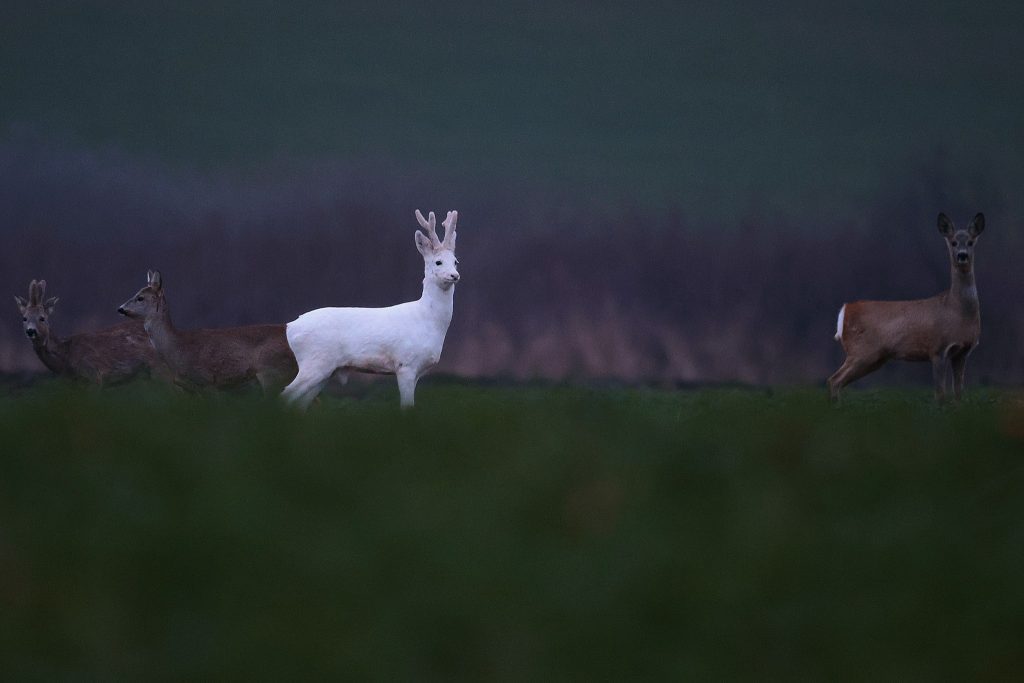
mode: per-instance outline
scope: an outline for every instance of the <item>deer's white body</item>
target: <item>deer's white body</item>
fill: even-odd
[[[397,375],[402,407],[413,406],[417,379],[439,362],[447,330],[452,319],[455,284],[459,278],[454,257],[456,212],[450,212],[444,224],[446,231],[444,243],[438,241],[434,228],[434,214],[426,222],[417,210],[417,216],[430,238],[417,231],[415,243],[426,261],[422,295],[418,300],[383,308],[322,308],[305,313],[287,325],[286,336],[300,368],[298,374],[283,393],[287,401],[306,408],[334,374],[354,371]]]

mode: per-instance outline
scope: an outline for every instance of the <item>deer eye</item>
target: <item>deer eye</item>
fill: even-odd
[[[23,322],[27,322],[27,317],[23,317]]]
[[[39,322],[45,322],[46,318],[41,316],[39,319]]]
[[[140,296],[138,297],[137,297],[136,301],[140,302],[144,301],[144,297]]]
[[[968,240],[967,245],[969,247],[974,245],[974,241],[972,240]]]
[[[439,261],[436,261],[435,265],[440,266],[442,265],[442,261],[438,260]]]
[[[951,242],[951,243],[953,247],[957,247],[958,246],[958,242],[955,240]]]

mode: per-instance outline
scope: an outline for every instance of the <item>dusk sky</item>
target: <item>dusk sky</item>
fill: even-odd
[[[160,9],[146,3],[8,3],[0,12],[0,138],[30,134],[83,148],[112,149],[183,169],[259,169],[281,161],[404,164],[455,185],[479,177],[554,189],[588,203],[678,206],[690,215],[728,220],[753,209],[808,217],[855,213],[863,202],[937,152],[968,173],[983,169],[1007,189],[1024,183],[1023,6],[1019,3],[864,3],[838,10],[815,3],[782,2],[751,10],[749,3],[601,3],[562,1],[513,4],[348,2],[297,8],[288,3],[176,3]]]

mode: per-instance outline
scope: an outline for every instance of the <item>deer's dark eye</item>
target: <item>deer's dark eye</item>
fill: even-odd
[[[27,322],[27,317],[23,317],[23,322]]]
[[[442,261],[438,260],[439,261],[436,261],[435,265],[440,266],[442,265]]]
[[[968,245],[969,247],[974,245],[974,241],[973,240],[969,240],[967,243],[967,247]]]
[[[951,243],[953,247],[957,247],[958,246],[958,242],[954,240]]]
[[[39,320],[39,322],[45,322],[46,318],[44,317],[40,317]]]
[[[136,301],[140,302],[144,301],[144,297],[140,296],[138,297],[137,297]]]

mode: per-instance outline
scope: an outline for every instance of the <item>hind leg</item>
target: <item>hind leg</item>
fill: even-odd
[[[835,402],[839,401],[841,389],[854,381],[876,370],[884,364],[885,359],[876,357],[868,358],[860,358],[848,355],[844,362],[840,367],[828,380],[831,401]]]
[[[830,400],[834,403],[838,403],[840,396],[840,390],[846,383],[841,381],[846,376],[853,364],[848,356],[839,368],[828,378],[827,383],[829,390],[829,394]]]
[[[335,368],[326,370],[319,368],[301,368],[295,378],[281,393],[282,397],[290,404],[294,405],[303,410],[315,399],[331,376]]]

